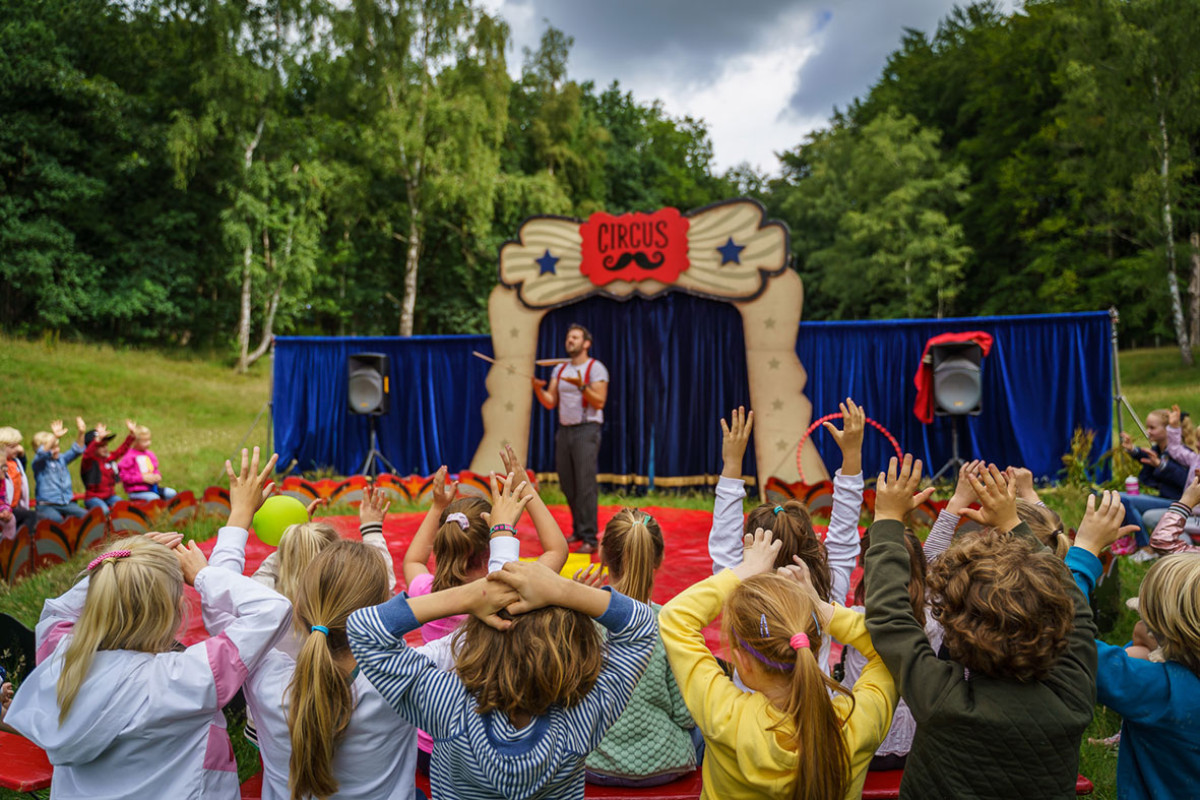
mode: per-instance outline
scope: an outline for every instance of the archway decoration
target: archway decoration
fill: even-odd
[[[534,371],[539,324],[547,312],[597,295],[622,301],[633,297],[654,298],[672,290],[732,303],[741,314],[751,402],[756,418],[754,434],[760,487],[771,476],[791,483],[800,479],[794,452],[812,416],[812,407],[804,393],[806,373],[796,354],[796,339],[803,306],[803,286],[798,274],[789,268],[789,232],[783,223],[767,219],[761,203],[737,198],[685,213],[672,208],[614,216],[600,211],[586,219],[544,216],[530,218],[521,226],[517,238],[504,244],[500,251],[498,283],[489,296],[489,317],[495,361],[487,376],[488,397],[482,408],[484,434],[469,469],[484,474],[494,466],[495,455],[507,442],[525,459],[534,400],[527,376]],[[810,440],[800,454],[804,472],[811,480],[824,480],[829,474]],[[679,425],[690,424],[681,408]]]

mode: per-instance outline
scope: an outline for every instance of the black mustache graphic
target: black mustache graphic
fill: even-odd
[[[636,262],[638,266],[644,269],[651,270],[661,267],[665,261],[665,255],[661,252],[657,253],[657,259],[653,260],[644,253],[639,251],[632,253],[626,253],[617,258],[614,267],[612,255],[606,255],[603,260],[603,268],[609,271],[618,271],[627,266],[632,262]]]

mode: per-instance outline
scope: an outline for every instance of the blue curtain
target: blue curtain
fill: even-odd
[[[1112,426],[1110,324],[1106,312],[1041,316],[850,322],[801,323],[796,351],[808,374],[806,392],[813,404],[814,418],[837,410],[839,400],[850,395],[933,470],[950,458],[950,424],[960,424],[960,453],[1002,464],[1023,464],[1043,479],[1058,476],[1076,426],[1097,431],[1093,459],[1110,448]],[[539,335],[538,357],[562,356],[567,326],[576,321],[593,331],[593,353],[612,373],[600,459],[601,475],[655,477],[658,486],[688,485],[720,471],[720,417],[749,399],[740,314],[729,304],[673,293],[652,300],[592,298],[547,314]],[[279,337],[276,341],[274,402],[276,445],[284,465],[295,459],[300,470],[331,466],[343,475],[357,471],[367,451],[368,421],[346,412],[346,356],[357,351],[385,352],[391,357],[391,413],[379,419],[380,448],[401,472],[428,474],[444,462],[454,470],[466,468],[482,436],[481,410],[488,364],[469,355],[473,349],[492,354],[488,336],[353,338]],[[995,337],[992,352],[984,361],[982,415],[963,419],[939,418],[926,427],[911,413],[916,394],[913,382],[925,341],[938,333],[981,329]],[[557,415],[534,404],[528,466],[539,471],[554,471],[553,438]],[[892,452],[884,438],[869,430],[864,444],[864,468],[871,474],[884,467]],[[831,470],[840,462],[836,444],[820,429],[813,440]],[[743,467],[753,474],[753,452]]]

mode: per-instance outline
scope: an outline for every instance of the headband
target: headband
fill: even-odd
[[[88,565],[87,570],[90,571],[103,564],[106,560],[113,559],[119,559],[131,556],[132,552],[127,549],[122,550],[116,550],[103,553],[91,561]]]
[[[778,670],[783,671],[790,671],[794,669],[795,664],[787,664],[770,659],[755,649],[738,634],[734,632],[740,646],[761,662]]]
[[[453,522],[458,524],[462,530],[466,531],[469,526],[469,521],[466,515],[461,512],[455,512],[448,515],[446,519],[446,523]]]

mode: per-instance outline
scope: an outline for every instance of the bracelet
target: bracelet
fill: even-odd
[[[499,533],[508,533],[515,537],[517,534],[517,530],[514,526],[506,524],[496,524],[491,526],[489,536],[493,536]]]

